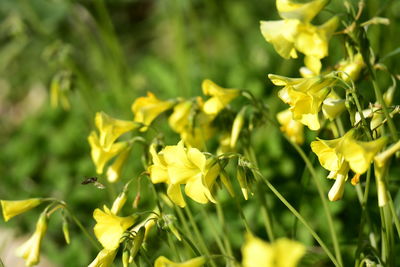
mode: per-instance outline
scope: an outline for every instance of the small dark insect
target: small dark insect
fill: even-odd
[[[100,189],[104,189],[105,187],[104,185],[99,182],[98,183],[98,178],[96,177],[88,177],[90,178],[85,178],[85,179],[81,184],[83,185],[92,184],[98,188]]]
[[[97,182],[98,178],[96,177],[88,177],[90,178],[85,178],[85,180],[80,184],[84,185]]]

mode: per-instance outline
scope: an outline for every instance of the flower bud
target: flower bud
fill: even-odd
[[[6,222],[13,217],[25,212],[37,206],[42,203],[43,200],[39,198],[31,198],[33,199],[20,200],[12,201],[4,200],[0,200],[1,205],[2,207],[3,215],[4,219]]]

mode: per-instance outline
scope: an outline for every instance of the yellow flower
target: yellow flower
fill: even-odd
[[[126,148],[122,150],[122,151],[111,165],[108,167],[107,172],[107,179],[110,183],[114,183],[118,181],[120,179],[122,168],[128,157],[130,155],[131,149],[130,147],[126,147]]]
[[[40,260],[40,248],[42,240],[46,232],[47,228],[47,214],[43,212],[40,216],[36,225],[36,229],[33,235],[23,244],[16,251],[17,255],[25,259],[26,263],[26,266],[32,266],[37,264]]]
[[[94,163],[96,167],[96,172],[99,174],[103,173],[103,170],[105,165],[110,159],[114,157],[118,154],[125,148],[126,148],[127,144],[126,142],[119,142],[112,144],[108,151],[106,150],[101,146],[99,138],[96,132],[92,131],[88,138],[89,143],[91,147],[91,156]]]
[[[341,71],[347,74],[339,73],[341,74],[339,74],[344,81],[349,81],[350,79],[354,81],[356,81],[358,78],[362,69],[364,68],[365,64],[363,60],[362,55],[359,53],[355,55],[346,60],[339,62],[338,71]]]
[[[293,58],[297,58],[297,54],[295,46],[295,39],[297,35],[299,25],[301,22],[297,20],[279,20],[277,21],[260,21],[260,27],[262,34],[267,42],[272,44],[279,55],[286,59]]]
[[[320,164],[326,169],[330,171],[328,178],[336,179],[335,183],[328,195],[330,200],[334,201],[339,199],[343,196],[344,184],[347,179],[347,174],[350,169],[355,173],[360,175],[367,171],[374,157],[385,144],[387,140],[386,138],[381,138],[368,142],[358,141],[354,138],[355,130],[351,130],[343,136],[339,138],[331,140],[323,140],[313,141],[311,144],[311,149],[318,157]]]
[[[318,130],[320,127],[318,116],[319,111],[321,110],[321,106],[324,100],[330,91],[330,87],[334,85],[335,81],[333,77],[327,75],[323,76],[318,76],[310,78],[289,78],[273,74],[269,74],[268,77],[276,86],[285,86],[278,93],[278,95],[282,101],[290,105],[290,109],[293,115],[293,119],[298,121],[307,126],[312,130]]]
[[[112,266],[112,264],[117,253],[117,249],[110,249],[104,248],[99,252],[97,256],[93,261],[88,267],[107,267]]]
[[[37,206],[42,203],[42,199],[38,198],[31,198],[33,199],[20,200],[12,201],[4,200],[0,200],[1,205],[4,219],[6,222],[13,217],[25,212]]]
[[[173,102],[169,101],[162,101],[155,97],[155,95],[149,92],[148,92],[146,97],[140,97],[136,99],[132,105],[131,109],[134,114],[134,122],[140,123],[144,125],[144,126],[140,128],[140,131],[146,131],[148,127],[156,117],[173,106]]]
[[[303,23],[299,24],[298,31],[295,40],[295,45],[296,50],[306,55],[305,60],[305,65],[315,73],[319,74],[321,66],[320,65],[319,60],[327,56],[328,54],[328,43],[330,38],[336,29],[339,23],[338,17],[333,17],[322,25],[318,26]]]
[[[297,50],[305,55],[305,65],[316,74],[319,74],[321,67],[320,59],[328,55],[328,41],[338,25],[338,17],[333,17],[321,26],[313,26],[310,22],[325,5],[329,1],[323,0],[318,0],[305,3],[296,3],[289,0],[277,0],[276,4],[280,15],[285,20],[271,21],[261,21],[260,29],[266,41],[271,43],[279,54],[285,58],[297,58]]]
[[[179,263],[175,262],[172,261],[163,256],[159,256],[156,260],[154,264],[154,267],[200,267],[204,265],[206,261],[207,260],[203,257],[197,257],[184,262]]]
[[[305,3],[300,3],[289,0],[277,0],[276,5],[280,16],[285,19],[296,19],[305,22],[310,22],[321,10],[328,2],[328,0],[318,0],[312,1]]]
[[[124,232],[130,227],[134,224],[135,220],[132,216],[125,217],[121,217],[117,216],[110,211],[105,205],[103,211],[99,209],[95,209],[93,216],[97,223],[94,228],[95,235],[104,248],[109,249],[115,249],[119,246],[120,240]]]
[[[332,90],[323,102],[322,106],[322,110],[323,114],[326,118],[330,120],[334,120],[337,117],[346,109],[345,104],[345,100],[340,98],[336,93]]]
[[[169,118],[169,124],[174,131],[180,134],[181,139],[189,146],[198,148],[200,149],[205,147],[205,143],[212,135],[214,131],[211,125],[211,123],[214,118],[214,116],[206,114],[202,111],[204,104],[201,98],[197,98],[196,101],[185,101],[178,104],[174,107],[174,111]]]
[[[246,237],[245,243],[242,248],[243,259],[242,262],[244,267],[295,267],[306,252],[306,248],[301,243],[284,238],[280,238],[271,244],[249,234]]]
[[[103,112],[97,112],[95,118],[95,124],[98,129],[100,133],[99,140],[100,145],[104,150],[108,151],[111,147],[115,140],[121,136],[121,135],[134,129],[139,125],[134,122],[116,119],[110,116]]]
[[[153,160],[153,165],[149,166],[149,170],[151,181],[154,183],[164,183],[168,184],[167,194],[175,204],[183,208],[186,204],[183,198],[181,190],[181,185],[185,184],[185,194],[197,202],[202,203],[206,203],[209,201],[215,202],[209,190],[216,178],[215,174],[215,168],[212,168],[207,164],[211,161],[206,159],[205,155],[195,148],[185,148],[182,140],[175,146],[166,146],[163,150],[158,153],[155,151],[154,146],[149,147]],[[207,182],[208,188],[203,180]]]
[[[297,121],[292,119],[292,113],[289,109],[285,109],[287,110],[282,111],[277,114],[277,117],[278,121],[281,125],[280,130],[284,133],[294,142],[298,144],[303,144],[304,142],[304,128],[303,124],[302,124]]]
[[[223,109],[234,99],[239,96],[241,90],[235,89],[229,89],[223,88],[219,86],[210,80],[203,80],[202,86],[203,94],[207,96],[211,96],[212,97],[205,102],[203,107],[203,111],[207,114],[215,116]]]
[[[187,100],[189,101],[184,101],[174,106],[173,112],[168,119],[170,127],[176,132],[179,133],[183,132],[187,128],[190,123],[190,119],[191,111],[194,105],[193,101]]]

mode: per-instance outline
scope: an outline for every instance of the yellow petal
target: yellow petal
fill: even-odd
[[[154,267],[200,267],[204,265],[206,261],[207,260],[203,257],[197,257],[184,262],[178,263],[179,262],[174,262],[163,256],[159,256],[156,260],[154,264]]]
[[[108,267],[112,266],[114,259],[117,253],[117,250],[115,249],[107,249],[105,248],[101,250],[93,261],[88,267]]]
[[[32,266],[38,264],[40,260],[40,249],[42,240],[47,230],[47,217],[46,213],[42,213],[39,218],[37,222],[35,231],[31,238],[29,239],[16,250],[16,254],[21,257],[25,259],[27,266]]]
[[[280,16],[285,19],[295,19],[300,20],[304,22],[310,22],[320,11],[328,2],[328,0],[318,0],[312,1],[305,3],[300,3],[289,0],[277,0],[276,5]]]
[[[203,110],[206,114],[212,115],[216,115],[230,103],[234,99],[241,93],[238,89],[229,89],[223,88],[219,86],[210,80],[204,80],[202,84],[203,94],[212,97],[204,103]]]
[[[311,148],[313,152],[317,155],[320,163],[325,169],[332,171],[337,171],[340,169],[342,161],[342,156],[337,152],[336,147],[343,141],[343,137],[340,138],[332,140],[323,140],[313,141],[311,144]]]
[[[144,126],[139,131],[146,131],[151,122],[162,113],[172,107],[173,103],[170,101],[162,101],[155,97],[155,95],[149,92],[146,97],[140,97],[136,99],[131,108],[134,115],[134,121],[138,123],[142,123]]]
[[[286,238],[280,238],[273,243],[275,260],[278,264],[277,263],[276,267],[295,267],[306,252],[306,249],[304,245],[296,241],[290,240]]]
[[[340,152],[343,153],[345,160],[349,162],[350,168],[356,173],[361,174],[367,171],[370,166],[371,162],[375,156],[383,147],[387,141],[387,137],[382,137],[376,140],[368,142],[357,141],[350,136],[346,138],[342,148],[341,148]]]
[[[293,58],[297,58],[297,54],[295,48],[294,42],[297,34],[300,21],[296,20],[280,20],[278,21],[261,21],[260,26],[261,32],[264,37],[266,41],[272,44],[279,55],[286,59]]]
[[[167,193],[169,197],[174,203],[180,207],[185,207],[186,205],[185,201],[183,198],[180,186],[179,184],[171,184],[168,186]]]
[[[99,209],[95,209],[93,216],[97,223],[94,228],[95,235],[104,248],[111,249],[116,249],[119,245],[120,240],[124,232],[131,226],[132,226],[135,220],[132,216],[126,217],[120,217],[113,214],[110,210],[105,207],[105,212]]]
[[[103,170],[106,163],[122,151],[127,146],[127,142],[120,142],[112,144],[109,150],[105,150],[100,144],[99,138],[96,132],[92,131],[88,138],[88,141],[91,147],[91,154],[92,160],[94,163],[96,167],[96,172],[99,174],[103,173]]]
[[[292,119],[292,112],[288,109],[285,110],[277,114],[277,119],[281,126],[280,128],[282,132],[283,132],[294,142],[298,144],[303,144],[304,142],[304,125],[297,121]]]
[[[132,130],[136,128],[139,125],[132,121],[128,121],[116,119],[110,116],[103,112],[97,112],[95,118],[95,123],[100,133],[99,142],[102,147],[106,150],[110,150],[111,146],[117,138],[119,138],[123,134]]]
[[[242,261],[243,267],[270,267],[274,266],[274,251],[273,246],[269,244],[258,238],[248,234],[246,237],[245,242],[242,248],[242,254],[243,258]]]
[[[130,154],[130,152],[131,150],[129,146],[128,148],[124,149],[111,165],[108,167],[107,172],[107,179],[110,183],[114,183],[118,181],[120,179],[122,168],[127,159]]]
[[[37,206],[42,203],[42,199],[38,198],[31,198],[33,199],[19,200],[14,201],[2,200],[0,201],[2,208],[3,215],[4,219],[6,222],[13,217],[25,212]]]

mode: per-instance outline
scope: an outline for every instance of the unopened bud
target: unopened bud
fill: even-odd
[[[122,191],[118,197],[117,197],[113,203],[111,210],[112,213],[115,214],[116,214],[121,210],[125,203],[127,199],[127,196],[125,191]]]

